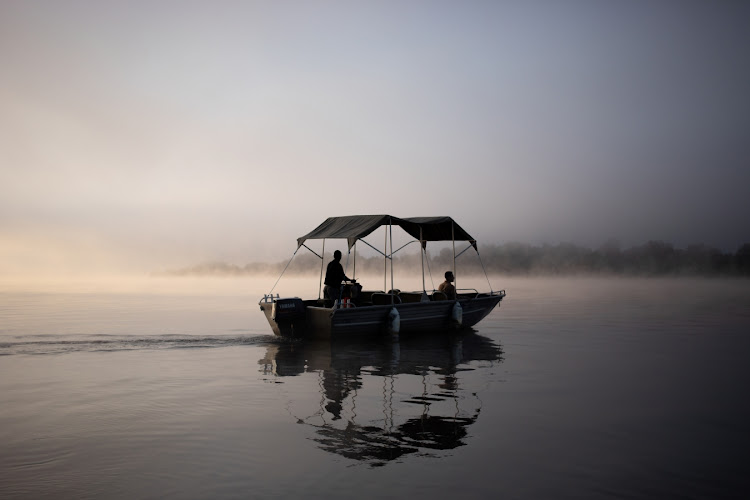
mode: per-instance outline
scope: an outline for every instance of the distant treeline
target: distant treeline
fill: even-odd
[[[750,244],[744,244],[734,253],[728,253],[706,245],[691,245],[683,249],[675,248],[672,244],[661,241],[649,241],[648,243],[622,250],[618,243],[608,243],[597,249],[592,249],[570,244],[534,246],[516,243],[480,248],[487,271],[514,274],[532,273],[556,275],[586,273],[648,276],[669,275],[722,276],[750,276]]]
[[[480,246],[481,263],[473,249],[463,253],[457,261],[457,268],[464,274],[482,274],[482,264],[488,274],[527,275],[558,275],[591,274],[654,276],[682,275],[687,276],[750,276],[750,243],[742,245],[735,253],[728,253],[712,247],[700,244],[681,249],[662,241],[650,241],[643,245],[623,249],[615,242],[608,243],[595,250],[568,243],[536,246],[520,243]],[[270,263],[251,263],[241,266],[220,262],[206,263],[191,267],[166,272],[170,275],[223,275],[280,274],[288,261]],[[286,269],[287,274],[309,273],[321,269],[321,259],[301,249]],[[437,254],[428,253],[425,270],[438,277],[452,267],[452,250],[443,249]],[[384,273],[384,260],[383,256],[363,257],[358,255],[356,261],[356,275]],[[422,267],[419,252],[395,256],[393,264],[396,272],[420,272]],[[347,272],[351,275],[354,263],[352,258],[348,263],[346,254],[341,263],[347,265]]]

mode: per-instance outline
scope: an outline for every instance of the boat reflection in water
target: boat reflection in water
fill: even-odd
[[[288,342],[269,346],[265,357],[259,361],[262,373],[276,377],[316,375],[318,395],[312,398],[301,397],[287,405],[298,422],[315,427],[315,440],[323,450],[378,467],[407,454],[432,455],[437,450],[449,450],[464,445],[468,427],[478,419],[481,409],[481,398],[476,392],[461,387],[461,379],[473,370],[484,369],[502,361],[502,349],[497,343],[472,331],[451,335],[422,335],[393,343],[331,342]]]

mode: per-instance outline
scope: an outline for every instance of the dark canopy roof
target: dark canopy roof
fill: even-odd
[[[388,215],[355,215],[329,218],[312,231],[298,239],[298,247],[303,245],[307,239],[346,238],[350,249],[358,239],[363,238],[381,226],[390,224],[399,226],[416,240],[429,241],[450,241],[454,239],[458,241],[468,241],[476,250],[477,246],[476,240],[472,237],[450,217],[425,217],[399,218]]]

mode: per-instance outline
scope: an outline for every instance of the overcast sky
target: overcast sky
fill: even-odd
[[[750,3],[722,1],[370,1],[0,1],[0,273],[35,267],[115,266],[149,270],[215,260],[238,262],[286,259],[295,248],[295,239],[332,215],[387,213],[399,216],[451,215],[481,242],[574,243],[595,247],[614,237],[626,247],[656,239],[682,246],[700,242],[731,251],[750,239]]]

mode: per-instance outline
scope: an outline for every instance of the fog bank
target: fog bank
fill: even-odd
[[[648,276],[750,276],[750,244],[744,245],[731,254],[706,245],[692,245],[681,249],[662,241],[651,241],[643,245],[624,249],[616,242],[610,242],[596,249],[567,244],[537,246],[520,243],[480,246],[479,256],[470,250],[459,256],[455,264],[461,274],[474,275],[484,273],[510,275],[565,275],[588,274]],[[209,262],[178,269],[167,270],[160,274],[171,276],[226,276],[279,275],[282,271],[290,275],[301,275],[321,272],[321,260],[316,256],[306,253],[295,257],[290,261],[281,261],[240,265],[223,262]],[[359,256],[355,266],[353,258],[342,260],[350,277],[355,273],[376,276],[390,271],[390,262],[387,267],[382,256],[363,257]],[[427,253],[424,270],[428,276],[441,278],[443,272],[453,268],[453,252],[444,247],[439,253]],[[403,274],[422,274],[422,262],[418,252],[395,256],[393,260],[394,269]]]

